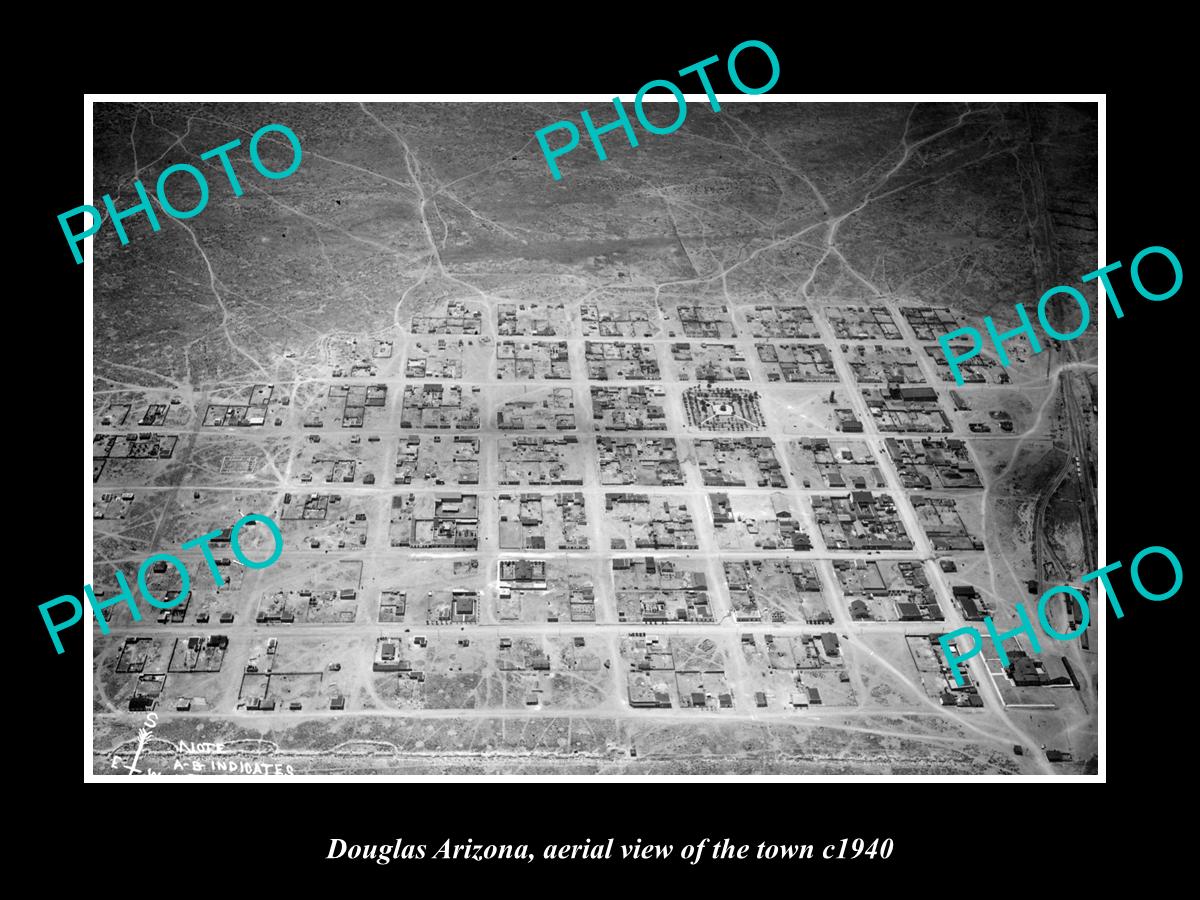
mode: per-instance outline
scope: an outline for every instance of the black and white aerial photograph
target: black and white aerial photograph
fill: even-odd
[[[91,777],[362,777],[629,776],[1095,776],[1100,765],[1098,623],[1105,598],[1096,580],[1084,584],[1091,621],[1067,593],[1046,604],[1045,619],[1069,640],[1050,639],[1036,619],[1040,596],[1099,568],[1099,399],[1097,283],[1079,279],[1098,268],[1098,115],[1096,102],[885,100],[805,101],[722,90],[719,113],[689,86],[685,121],[670,135],[646,130],[623,93],[631,126],[590,137],[581,109],[601,125],[617,120],[611,101],[97,100],[91,107],[93,200],[101,227],[86,238],[92,284],[92,584],[103,622],[89,611]],[[1091,305],[1093,325],[1069,341],[1021,326],[1014,304],[1033,314],[1044,291],[1074,284]],[[558,122],[574,122],[579,144],[550,161],[536,133]],[[1072,332],[1081,311],[1067,299],[1050,309],[1055,329]],[[677,108],[662,90],[644,108],[661,130]],[[572,137],[565,127],[544,136],[556,151]]]

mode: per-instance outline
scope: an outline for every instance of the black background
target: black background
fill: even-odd
[[[83,90],[64,82],[22,102],[23,145],[37,178],[15,178],[21,199],[10,203],[9,268],[22,273],[10,295],[9,347],[18,358],[11,400],[39,424],[10,424],[23,457],[8,476],[39,485],[13,518],[9,571],[23,576],[9,605],[9,642],[28,657],[9,686],[9,729],[38,738],[9,744],[36,799],[21,809],[33,855],[63,861],[76,854],[91,869],[143,870],[141,858],[158,858],[162,875],[190,870],[197,860],[223,877],[230,868],[273,881],[322,873],[349,887],[367,875],[404,891],[439,873],[495,878],[496,889],[531,889],[549,875],[554,890],[585,890],[618,863],[535,863],[502,871],[497,865],[324,863],[330,836],[366,843],[425,843],[431,851],[445,838],[532,844],[634,839],[673,844],[724,837],[736,843],[831,843],[846,837],[893,837],[897,847],[889,862],[769,864],[797,892],[825,873],[857,885],[864,874],[889,878],[901,867],[938,875],[941,890],[974,885],[982,872],[1051,862],[1066,880],[1106,864],[1093,836],[1166,854],[1171,829],[1130,817],[1132,807],[1166,803],[1191,766],[1176,731],[1194,716],[1187,699],[1186,590],[1157,605],[1136,597],[1123,570],[1114,579],[1127,616],[1107,621],[1107,800],[1090,787],[1052,783],[709,783],[448,783],[234,786],[183,787],[168,798],[140,784],[136,800],[82,784],[82,627],[61,634],[67,652],[57,657],[35,607],[58,594],[79,594],[86,577],[74,539],[82,449],[77,428],[81,388],[90,376],[71,356],[64,326],[79,319],[82,279],[55,217],[80,203]],[[1045,22],[1037,30],[943,35],[881,28],[850,36],[831,24],[723,23],[685,37],[673,28],[618,25],[598,12],[596,37],[584,39],[576,27],[550,21],[543,36],[518,40],[500,31],[488,38],[422,41],[415,32],[373,38],[334,24],[318,43],[265,53],[249,42],[210,50],[228,63],[189,73],[163,59],[132,68],[112,67],[85,78],[85,89],[97,92],[297,91],[462,92],[603,92],[628,98],[644,83],[717,53],[713,87],[728,92],[722,64],[732,46],[750,37],[768,42],[780,58],[782,74],[772,93],[856,91],[1107,91],[1107,263],[1120,258],[1127,266],[1114,277],[1126,316],[1107,314],[1106,557],[1126,562],[1147,544],[1170,546],[1189,573],[1189,531],[1182,520],[1192,473],[1192,382],[1183,362],[1194,358],[1184,290],[1161,304],[1144,301],[1128,286],[1127,263],[1146,245],[1171,247],[1187,270],[1183,223],[1193,189],[1178,93],[1167,71],[1172,54],[1159,44],[1143,45],[1120,65],[1101,48],[1117,38],[1087,35],[1074,24]],[[635,891],[652,870],[710,877],[716,867],[743,880],[748,863],[680,864],[639,863],[619,875]],[[738,59],[743,81],[754,86],[767,80],[751,50]],[[1085,72],[1079,61],[1103,58],[1105,69]],[[1138,42],[1125,31],[1121,54]],[[1024,878],[1012,877],[1011,890],[1025,890]],[[87,848],[112,848],[101,858]]]

